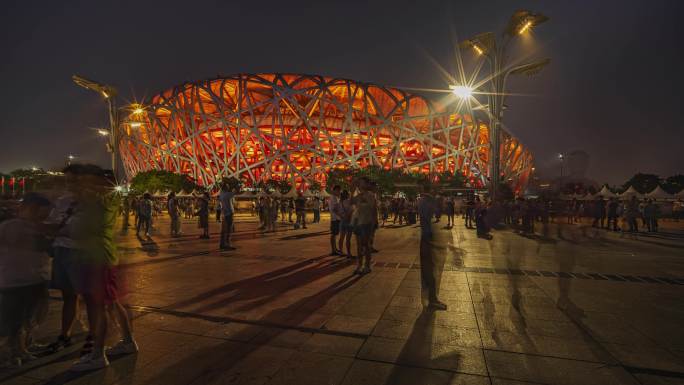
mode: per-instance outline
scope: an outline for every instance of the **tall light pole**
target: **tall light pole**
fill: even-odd
[[[502,41],[498,45],[495,34],[491,32],[482,33],[473,38],[461,42],[460,46],[472,48],[479,55],[483,55],[488,61],[491,73],[489,77],[490,91],[488,98],[488,102],[490,125],[490,133],[489,137],[490,145],[490,199],[496,200],[500,181],[501,125],[504,109],[506,82],[509,75],[516,74],[534,75],[550,62],[550,59],[537,60],[521,64],[510,63],[507,51],[510,42],[517,37],[529,32],[532,28],[548,20],[546,16],[525,10],[519,10],[513,14],[508,25],[501,35]]]
[[[111,166],[114,177],[118,182],[117,164],[118,142],[118,120],[116,104],[116,100],[117,91],[114,87],[83,78],[77,75],[73,75],[72,80],[78,85],[84,88],[98,93],[103,97],[107,104],[108,108],[110,128],[109,129],[109,141],[107,144],[107,149],[111,154]],[[99,134],[105,136],[104,132],[98,131]]]

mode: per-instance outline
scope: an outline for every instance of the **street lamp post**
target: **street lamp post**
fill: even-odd
[[[109,117],[109,141],[107,145],[107,149],[111,154],[111,165],[114,178],[118,181],[117,165],[118,141],[118,120],[116,104],[116,98],[117,92],[114,87],[86,79],[77,75],[73,75],[72,80],[78,85],[86,89],[99,93],[105,100],[107,104]],[[105,136],[104,132],[98,131],[100,135]]]
[[[509,75],[516,74],[534,75],[550,62],[550,59],[546,59],[519,64],[510,64],[507,55],[507,49],[510,43],[515,37],[529,32],[531,28],[548,20],[548,17],[525,10],[519,10],[513,14],[507,27],[502,34],[503,43],[497,44],[495,34],[491,32],[483,33],[461,43],[461,47],[470,47],[479,55],[484,55],[489,64],[491,73],[489,80],[491,91],[488,96],[490,126],[490,196],[492,200],[496,199],[501,176],[500,163],[501,143],[501,126],[504,109],[506,82]]]

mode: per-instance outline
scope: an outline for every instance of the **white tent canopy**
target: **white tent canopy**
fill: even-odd
[[[292,187],[287,193],[282,195],[283,198],[294,198],[298,197],[298,193],[296,189],[297,188]]]
[[[617,194],[614,193],[608,189],[607,185],[604,185],[602,189],[596,194],[593,196],[601,196],[604,198],[612,198],[617,197]]]
[[[620,198],[631,198],[632,196],[636,196],[637,198],[641,198],[644,196],[636,190],[633,186],[630,186],[628,189],[619,195]]]
[[[659,200],[669,199],[673,199],[674,195],[668,193],[659,186],[657,186],[654,190],[644,195],[648,198]]]

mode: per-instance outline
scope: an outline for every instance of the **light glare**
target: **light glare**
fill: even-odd
[[[452,93],[458,97],[463,99],[470,98],[472,95],[473,90],[471,87],[460,85],[454,85],[456,86],[451,86]]]
[[[523,34],[524,33],[528,30],[529,30],[532,25],[532,23],[531,21],[527,21],[520,30],[519,33],[519,34]]]

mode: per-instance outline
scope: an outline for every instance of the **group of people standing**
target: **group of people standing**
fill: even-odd
[[[7,337],[11,356],[8,365],[17,366],[35,359],[37,354],[51,354],[74,344],[72,331],[80,303],[84,303],[87,311],[88,328],[80,359],[70,368],[75,372],[98,369],[109,365],[108,356],[137,353],[138,346],[133,336],[129,314],[122,304],[126,294],[123,270],[118,268],[118,259],[114,238],[114,226],[119,207],[119,196],[111,189],[112,173],[93,165],[73,164],[64,169],[66,188],[55,201],[35,193],[26,194],[19,207],[16,217],[0,223],[0,335]],[[33,345],[32,333],[47,312],[47,288],[59,290],[63,296],[60,334],[53,343],[47,346]],[[120,328],[123,339],[110,348],[105,348],[105,339],[111,329],[110,316]]]
[[[604,228],[614,231],[639,232],[639,219],[641,219],[642,227],[649,232],[658,232],[658,220],[661,215],[660,207],[655,200],[646,198],[640,201],[635,195],[625,200],[621,201],[614,197],[612,197],[607,200],[600,196],[595,199],[596,200],[585,202],[574,199],[568,202],[566,209],[566,214],[568,219],[568,223],[578,223],[583,215],[589,216],[592,220],[592,227],[599,228]]]
[[[316,197],[306,198],[300,191],[295,198],[279,198],[267,196],[262,196],[253,202],[253,212],[258,216],[260,225],[258,229],[271,232],[275,231],[279,212],[281,221],[293,223],[295,229],[307,229],[307,211],[311,210],[313,214],[313,219],[311,223],[319,223],[321,216],[321,198]],[[293,214],[296,216],[293,220]]]
[[[352,191],[342,190],[339,185],[333,186],[332,195],[329,201],[329,210],[331,214],[330,236],[331,255],[339,255],[354,258],[351,249],[351,235],[355,234],[357,249],[357,267],[353,274],[365,275],[371,272],[371,254],[378,251],[373,246],[376,231],[379,227],[378,214],[378,203],[376,198],[377,186],[367,178],[354,179],[351,187]],[[336,239],[339,234],[339,241]],[[344,252],[346,245],[346,255]]]

